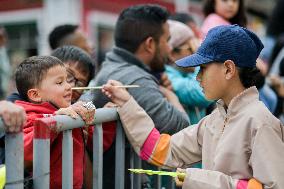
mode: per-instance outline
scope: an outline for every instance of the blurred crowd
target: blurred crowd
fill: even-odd
[[[177,61],[199,52],[199,48],[210,30],[218,26],[227,26],[236,25],[247,28],[247,18],[244,0],[205,0],[203,7],[204,19],[200,27],[190,13],[170,13],[164,8],[157,5],[141,5],[128,8],[121,12],[115,27],[113,48],[100,57],[100,61],[96,61],[91,43],[79,25],[65,24],[57,26],[49,33],[48,42],[52,51],[50,55],[30,57],[24,60],[16,69],[14,74],[11,67],[6,46],[8,37],[4,27],[0,27],[0,96],[2,100],[0,106],[0,113],[8,132],[18,132],[23,125],[25,144],[25,163],[26,177],[31,175],[33,124],[34,120],[47,114],[63,114],[75,117],[80,115],[87,124],[91,124],[95,113],[94,109],[87,107],[85,102],[92,102],[97,108],[110,107],[116,107],[104,92],[97,90],[88,90],[84,94],[83,90],[71,90],[72,87],[102,86],[110,80],[116,80],[126,85],[139,85],[139,88],[132,88],[128,90],[130,94],[152,119],[156,129],[161,133],[174,134],[201,121],[215,110],[217,99],[208,99],[200,82],[196,77],[204,68],[198,66],[185,68],[175,65]],[[282,20],[284,12],[284,0],[278,0],[269,20],[266,35],[263,40],[264,48],[256,60],[257,74],[254,85],[259,93],[259,99],[274,116],[284,122],[284,24]],[[91,166],[92,162],[90,145],[93,129],[75,129],[73,133],[74,143],[74,171],[74,188],[90,188],[92,181],[88,175],[92,174]],[[103,188],[114,188],[115,148],[114,136],[116,131],[114,122],[109,122],[103,127],[104,157]],[[61,187],[61,168],[62,135],[57,135],[52,137],[51,154],[51,188]],[[145,176],[142,180],[142,188],[153,188],[152,180]],[[192,163],[189,167],[203,168],[202,161]],[[12,92],[10,86],[11,80],[15,80],[16,88]],[[144,162],[143,168],[154,169],[151,164]],[[130,179],[127,175],[125,179],[126,187],[129,188]],[[130,152],[130,144],[126,144],[126,150]],[[162,183],[166,187],[170,183],[166,181]],[[53,78],[57,86],[52,86]],[[0,145],[3,149],[3,141]],[[66,69],[66,78],[64,75]],[[127,167],[131,166],[126,163]],[[248,80],[252,79],[248,76]]]

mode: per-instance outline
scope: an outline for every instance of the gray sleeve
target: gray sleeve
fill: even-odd
[[[189,125],[189,121],[187,115],[179,111],[166,100],[161,92],[160,93],[159,86],[150,78],[143,77],[145,78],[140,78],[131,83],[132,84],[140,85],[140,88],[133,89],[129,89],[129,91],[134,98],[138,103],[147,113],[153,120],[155,124],[155,126],[160,132],[169,134],[173,134],[181,130]]]

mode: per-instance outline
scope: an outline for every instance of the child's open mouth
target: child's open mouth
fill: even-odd
[[[72,94],[70,93],[64,96],[64,98],[68,100],[71,100]]]

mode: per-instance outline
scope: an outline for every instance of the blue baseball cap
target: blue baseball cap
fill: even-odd
[[[232,60],[236,66],[240,67],[244,67],[251,68],[256,67],[256,60],[264,46],[259,38],[252,32],[245,28],[241,27],[237,25],[228,25],[224,26],[218,26],[211,29],[208,33],[205,39],[202,43],[197,52],[191,55],[176,61],[176,64],[181,67],[194,67],[202,64],[206,64],[212,62],[224,62],[227,60]]]

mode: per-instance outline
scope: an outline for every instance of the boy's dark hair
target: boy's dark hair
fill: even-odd
[[[67,24],[65,25],[60,25],[54,28],[49,35],[49,44],[52,50],[53,50],[60,46],[64,43],[64,41],[68,36],[72,34],[78,29],[78,25],[75,25]]]
[[[95,69],[93,61],[91,57],[84,51],[77,47],[73,46],[62,46],[64,47],[60,47],[54,50],[51,55],[58,58],[59,59],[64,63],[69,61],[78,63],[78,69],[79,69],[84,73],[89,73],[88,82],[94,77]]]
[[[160,37],[163,33],[163,25],[167,20],[169,16],[169,12],[165,8],[158,5],[145,4],[143,5],[138,5],[130,7],[126,9],[121,12],[117,21],[115,31],[114,38],[116,46],[127,50],[133,53],[135,53],[141,43],[150,36],[153,37],[156,42],[158,42]]]
[[[243,27],[245,27],[247,23],[247,17],[246,19],[245,9],[244,0],[239,0],[239,9],[236,15],[228,21],[232,24],[237,24]],[[212,13],[215,13],[215,0],[205,0],[205,2],[203,8],[203,13],[207,16]]]
[[[185,24],[187,24],[189,22],[195,23],[195,21],[191,15],[187,13],[176,13],[172,15],[169,17],[169,19],[181,22]]]
[[[64,65],[58,58],[51,56],[34,56],[26,59],[21,63],[19,65],[16,69],[15,75],[16,85],[18,91],[21,97],[22,97],[27,101],[29,100],[27,94],[28,90],[33,88],[37,86],[41,83],[49,69],[55,66],[64,66]]]
[[[242,68],[238,67],[239,75],[239,79],[240,77],[241,82],[245,88],[250,88],[248,87],[256,86],[257,88],[258,89],[262,88],[265,83],[265,78],[261,73],[259,69],[255,67],[256,68]]]

